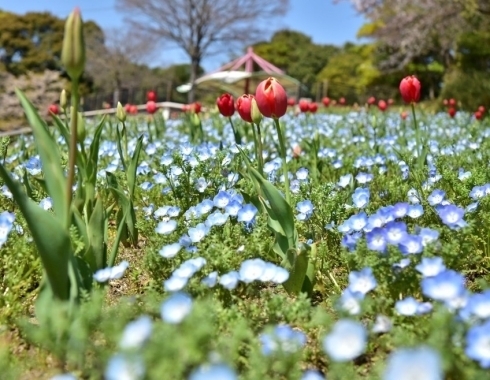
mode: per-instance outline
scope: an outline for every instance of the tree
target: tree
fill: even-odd
[[[403,68],[415,58],[430,55],[436,60],[447,67],[453,62],[457,36],[480,25],[488,22],[490,14],[490,0],[414,0],[410,1],[402,0],[350,0],[359,12],[372,22],[360,31],[362,36],[373,37],[389,51],[381,65],[383,69],[399,70]]]
[[[235,48],[240,45],[252,43],[263,37],[267,27],[271,27],[271,20],[276,17],[285,14],[290,0],[132,0],[121,0],[119,8],[126,16],[127,20],[133,28],[145,34],[149,40],[154,42],[159,40],[163,43],[172,43],[184,51],[189,57],[191,66],[189,102],[194,101],[194,83],[197,78],[198,69],[204,57]]]
[[[254,51],[263,58],[285,71],[288,75],[298,80],[311,90],[318,74],[325,66],[330,58],[340,50],[338,47],[330,45],[318,45],[314,43],[310,37],[300,32],[289,30],[280,30],[274,34],[269,42],[263,42],[259,43],[254,46]]]

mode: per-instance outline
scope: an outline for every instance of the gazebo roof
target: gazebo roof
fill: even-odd
[[[297,92],[301,84],[299,81],[289,76],[282,70],[272,64],[254,53],[253,48],[249,47],[246,54],[222,66],[216,70],[202,76],[195,81],[195,86],[200,87],[208,87],[227,91],[236,96],[240,96],[241,94],[250,92],[250,88],[254,88],[262,80],[270,76],[273,76],[278,79],[288,92]],[[190,91],[191,83],[177,87],[177,91],[184,93]],[[257,66],[259,71],[254,70]]]

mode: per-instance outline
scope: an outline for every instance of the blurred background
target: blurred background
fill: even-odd
[[[475,109],[478,105],[490,106],[490,0],[338,0],[268,0],[213,0],[58,0],[12,1],[0,0],[0,129],[6,129],[16,125],[23,116],[14,94],[14,87],[24,90],[32,101],[43,110],[57,102],[61,88],[70,89],[70,83],[59,61],[65,18],[78,5],[85,23],[85,38],[87,46],[87,64],[83,79],[83,108],[89,110],[113,106],[117,103],[145,104],[147,91],[155,90],[158,101],[213,103],[220,91],[231,89],[240,93],[248,89],[243,78],[230,87],[231,79],[210,80],[204,75],[222,70],[244,71],[257,80],[268,74],[270,67],[280,70],[292,97],[307,97],[319,102],[326,95],[332,99],[345,98],[347,104],[364,104],[369,97],[398,100],[398,83],[403,76],[414,73],[423,83],[423,99],[428,106],[437,109],[445,98],[455,98],[459,108]],[[239,62],[242,56],[242,66],[225,65],[232,61]],[[258,59],[245,58],[250,51]]]

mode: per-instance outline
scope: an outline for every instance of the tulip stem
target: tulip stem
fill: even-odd
[[[255,158],[257,162],[259,167],[260,167],[259,160],[258,144],[256,131],[255,129],[255,125],[253,122],[251,123],[252,129],[254,142]]]
[[[288,170],[286,158],[286,152],[284,138],[281,128],[280,123],[278,118],[273,118],[276,129],[280,146],[280,153],[282,160],[283,165],[283,170],[285,189],[286,200],[288,204],[291,204],[290,188],[289,183]]]
[[[411,102],[411,107],[414,126],[416,143],[417,160],[420,168],[422,164],[423,165],[421,154],[421,149],[420,132],[416,117],[415,106],[414,102]]]
[[[258,145],[257,149],[258,159],[258,164],[259,172],[263,177],[263,165],[264,167],[263,158],[263,146],[261,134],[260,123],[253,123],[256,125],[257,129],[257,141]]]
[[[75,167],[77,151],[77,138],[78,116],[79,97],[78,86],[78,78],[74,77],[72,80],[71,103],[70,137],[68,172],[68,176],[66,186],[67,212],[66,219],[66,224],[67,230],[71,225],[71,212],[72,214],[71,206],[73,194],[73,189]]]
[[[233,123],[232,120],[231,116],[229,117],[228,117],[234,136],[235,142],[238,146],[239,145],[241,144],[241,139],[235,128]]]

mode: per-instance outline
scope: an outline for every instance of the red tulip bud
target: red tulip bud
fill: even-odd
[[[453,106],[452,107],[456,106],[456,100],[454,98],[450,98],[448,102],[449,106]]]
[[[309,112],[309,102],[307,100],[303,99],[301,101],[300,99],[299,105],[300,111],[304,113]]]
[[[339,104],[341,105],[345,105],[346,103],[346,99],[343,97],[342,96],[339,100]]]
[[[129,109],[129,113],[132,114],[138,114],[138,109],[136,105],[131,105]]]
[[[131,104],[128,103],[124,106],[124,111],[125,109],[126,113],[130,113],[131,109]]]
[[[59,113],[59,108],[57,104],[51,104],[48,109],[48,112],[51,114],[58,115]]]
[[[146,109],[149,114],[153,114],[157,111],[157,107],[155,102],[153,101],[148,101],[146,105]]]
[[[421,90],[421,83],[416,77],[412,75],[413,76],[408,76],[401,80],[399,87],[400,92],[403,99],[406,103],[418,102],[420,98]]]
[[[483,114],[479,111],[476,111],[474,114],[475,119],[480,120],[483,118]]]
[[[378,106],[379,110],[383,111],[384,112],[387,108],[388,106],[386,102],[387,101],[381,100],[378,102]]]
[[[369,97],[367,101],[368,105],[374,105],[376,102],[376,98],[374,96],[370,96],[372,97]]]
[[[330,98],[326,97],[325,96],[322,100],[323,105],[326,107],[328,107],[330,104]]]
[[[457,111],[456,110],[454,107],[450,107],[448,110],[448,113],[451,118],[453,118],[456,114]]]
[[[235,111],[234,100],[233,96],[227,93],[225,93],[218,97],[216,103],[219,110],[220,114],[226,117],[231,117],[234,113]]]
[[[485,107],[483,106],[479,106],[478,109],[479,112],[483,114],[485,113]]]
[[[156,102],[157,100],[157,96],[155,91],[151,90],[152,91],[148,91],[147,96],[147,101],[151,101]]]
[[[408,114],[406,111],[402,111],[400,115],[403,120],[405,120],[407,118]]]
[[[255,97],[259,109],[263,116],[271,118],[280,118],[287,112],[287,96],[285,90],[275,78],[270,77],[262,82],[257,86]]]
[[[236,104],[236,108],[241,118],[245,121],[252,123],[251,110],[251,100],[255,98],[254,95],[248,94],[244,94],[238,98]]]
[[[294,106],[296,103],[296,99],[293,97],[291,97],[287,99],[287,102],[288,106]]]
[[[393,105],[394,104],[394,100],[391,98],[389,98],[388,101],[388,105]]]
[[[308,104],[309,111],[312,113],[316,113],[318,109],[318,107],[317,103],[313,102]]]
[[[191,111],[197,114],[201,112],[201,110],[202,106],[200,102],[195,102],[190,105],[190,111]]]

